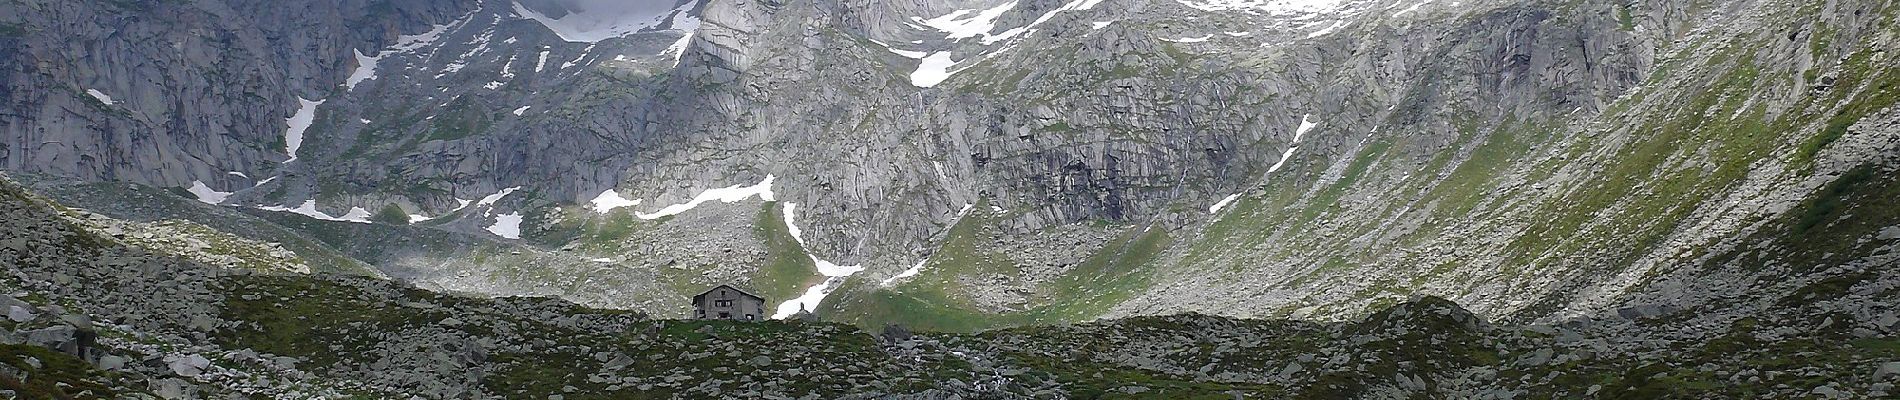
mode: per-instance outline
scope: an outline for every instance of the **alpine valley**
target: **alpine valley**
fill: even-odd
[[[1898,0],[0,0],[0,313],[0,399],[763,398],[771,399],[1226,398],[1900,398],[1900,40]],[[757,292],[772,322],[697,319],[695,296],[722,284]]]

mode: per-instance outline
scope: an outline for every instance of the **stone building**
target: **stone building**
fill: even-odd
[[[742,289],[731,285],[719,285],[693,297],[696,319],[720,319],[749,321],[764,320],[767,316],[765,309],[766,299],[754,294],[753,290]]]

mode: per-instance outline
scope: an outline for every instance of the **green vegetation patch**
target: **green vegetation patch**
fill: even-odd
[[[782,206],[777,202],[767,202],[762,205],[755,222],[755,234],[764,241],[767,253],[765,263],[750,275],[751,286],[770,301],[778,302],[798,297],[809,287],[822,283],[826,278],[819,273],[815,262],[802,246],[791,234],[782,217]]]
[[[84,360],[42,347],[22,344],[0,344],[0,363],[13,370],[21,372],[25,379],[0,373],[0,389],[11,391],[19,399],[116,399],[135,394],[119,392],[114,388],[123,389],[122,385],[112,384],[120,379],[117,373],[98,370]],[[151,393],[137,393],[151,397]]]
[[[853,282],[840,289],[835,300],[828,301],[821,315],[867,327],[895,324],[922,330],[949,332],[970,332],[999,327],[1075,322],[1090,320],[1145,289],[1151,281],[1154,262],[1173,241],[1164,229],[1129,226],[1119,235],[1073,268],[1037,289],[1040,294],[1025,310],[996,312],[981,310],[961,294],[974,289],[962,287],[961,278],[1017,272],[1009,257],[986,248],[983,227],[996,222],[999,217],[980,211],[973,211],[952,227],[943,245],[924,266],[921,274],[891,288],[874,287],[871,283]],[[987,210],[985,201],[973,206],[973,210]]]

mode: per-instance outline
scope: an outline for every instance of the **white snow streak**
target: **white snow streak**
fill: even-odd
[[[195,195],[199,201],[209,204],[215,205],[223,202],[233,192],[220,192],[210,188],[202,182],[194,180],[191,187],[186,190]]]
[[[529,9],[518,2],[513,3],[515,13],[522,18],[535,20],[568,42],[593,43],[653,29],[665,23],[672,29],[689,32],[697,28],[699,20],[686,14],[697,6],[697,1],[671,8],[659,8],[657,2],[642,4],[638,2],[596,1],[580,6],[593,9],[572,12],[557,19]]]
[[[486,196],[476,203],[476,206],[481,207],[486,207],[491,206],[503,198],[520,189],[520,186],[517,186],[504,189],[494,194]]]
[[[787,227],[790,234],[801,247],[805,247],[805,243],[802,237],[802,230],[796,225],[795,216],[796,203],[792,202],[787,202],[783,204],[783,220]]]
[[[394,52],[404,52],[416,50],[429,45],[435,41],[454,24],[447,25],[434,25],[431,30],[420,34],[399,36],[397,43],[377,56]]]
[[[1198,43],[1207,41],[1213,37],[1212,33],[1204,36],[1173,39],[1162,38],[1163,41],[1178,43]]]
[[[1249,11],[1264,12],[1272,14],[1315,12],[1330,10],[1337,7],[1344,0],[1177,0],[1180,4],[1205,11]]]
[[[883,49],[887,49],[896,55],[901,55],[906,59],[922,59],[932,54],[927,51],[910,51],[910,49],[900,49],[884,42],[880,42],[880,40],[869,40],[874,44],[883,45]]]
[[[650,220],[678,214],[692,209],[705,202],[717,200],[726,203],[731,203],[755,196],[765,201],[774,201],[771,185],[775,177],[769,175],[761,182],[751,186],[742,186],[736,185],[725,188],[709,189],[696,196],[690,201],[686,203],[671,205],[651,213],[643,213],[636,211],[636,217],[646,220]]]
[[[1225,198],[1210,207],[1209,212],[1211,214],[1217,213],[1222,209],[1226,207],[1238,199],[1243,194],[1237,193]]]
[[[1288,148],[1283,154],[1279,161],[1271,167],[1268,172],[1270,174],[1280,169],[1298,149],[1298,145],[1301,141],[1306,133],[1319,125],[1312,120],[1310,114],[1307,114],[1302,117],[1302,121],[1300,125],[1296,130],[1296,134],[1292,141],[1293,146]]]
[[[880,284],[883,286],[888,287],[899,280],[916,276],[920,273],[922,269],[928,261],[928,259],[920,260],[911,267],[900,273],[884,280]]]
[[[828,278],[825,281],[810,288],[800,297],[782,303],[772,317],[774,319],[783,319],[802,310],[815,310],[816,306],[830,293],[842,284],[850,276],[866,269],[862,265],[843,266],[818,258],[807,247],[806,252],[820,273]],[[801,247],[805,249],[805,242],[802,236],[803,230],[796,225],[795,211],[796,203],[786,202],[783,206],[783,217],[789,232]]]
[[[305,131],[313,124],[317,107],[327,100],[310,101],[299,97],[300,108],[287,120],[288,128],[285,135],[287,147],[287,154],[291,157],[284,162],[287,163],[296,159],[298,150],[302,144]]]
[[[607,213],[616,208],[638,206],[642,201],[638,199],[627,199],[623,197],[614,189],[608,189],[590,201],[594,210],[599,213]]]
[[[112,105],[116,104],[113,98],[106,94],[96,89],[87,89],[86,93],[106,105]]]
[[[1343,20],[1335,22],[1331,25],[1323,29],[1311,33],[1306,36],[1308,39],[1316,38],[1330,34],[1346,24],[1346,21]]]
[[[1427,0],[1414,4],[1407,8],[1392,14],[1392,17],[1398,17],[1405,14],[1413,12],[1428,4],[1432,2],[1432,0]]]
[[[533,107],[531,106],[524,106],[516,109],[512,111],[512,115],[521,116],[527,111]]]
[[[317,210],[316,200],[307,200],[298,207],[294,208],[279,206],[271,206],[257,207],[260,209],[270,211],[289,212],[304,215],[319,220],[360,223],[370,223],[368,217],[372,214],[360,207],[354,207],[342,217],[334,217]]]

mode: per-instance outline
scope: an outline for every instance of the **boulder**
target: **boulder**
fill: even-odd
[[[196,377],[202,374],[204,369],[210,366],[209,360],[197,354],[192,354],[183,356],[175,356],[167,357],[167,366],[174,374],[184,377]]]
[[[16,305],[10,305],[8,309],[7,317],[14,322],[19,322],[21,323],[31,321],[38,316],[27,307],[23,307]]]
[[[1874,381],[1878,382],[1882,382],[1890,380],[1900,380],[1900,361],[1887,362],[1878,367],[1874,375]]]
[[[107,355],[100,358],[97,365],[100,370],[116,370],[124,367],[127,361],[125,358],[117,356]]]
[[[76,337],[77,329],[71,326],[60,325],[28,331],[23,333],[25,344],[50,348],[64,352],[77,353],[77,348],[65,349],[70,346],[76,347]]]

